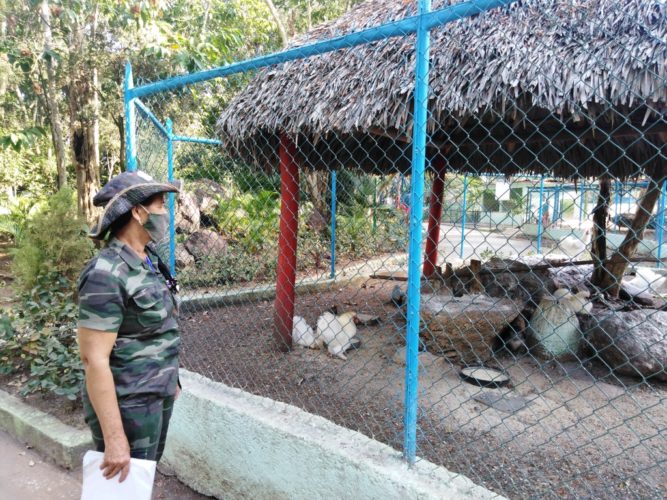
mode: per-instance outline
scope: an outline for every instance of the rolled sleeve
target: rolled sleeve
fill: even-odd
[[[80,327],[112,333],[117,333],[124,317],[126,309],[122,285],[119,279],[110,272],[92,269],[86,275],[81,277],[79,285],[79,313],[78,326]]]

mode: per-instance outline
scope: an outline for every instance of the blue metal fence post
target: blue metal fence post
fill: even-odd
[[[408,271],[406,353],[404,423],[404,456],[410,466],[416,462],[416,447],[418,400],[418,362],[420,307],[423,202],[426,155],[426,142],[428,111],[430,33],[420,18],[417,30],[416,47],[416,56],[413,141],[411,179],[410,220],[410,233]],[[421,16],[430,11],[430,0],[419,0],[418,11]]]
[[[542,175],[540,179],[539,199],[538,218],[537,243],[537,253],[541,255],[542,249],[543,224],[544,206],[544,175]]]
[[[131,96],[130,90],[134,88],[131,63],[128,61],[125,66],[124,89],[124,109],[125,123],[124,121],[126,170],[133,171],[137,170],[136,161],[136,138],[135,105],[134,100]]]
[[[460,256],[462,260],[464,258],[465,236],[465,231],[467,215],[467,202],[468,180],[468,173],[464,174],[463,189],[463,203],[461,223],[461,231],[460,252]]]
[[[556,223],[560,218],[560,207],[561,203],[560,196],[561,195],[560,186],[556,186],[554,193],[554,207],[552,217],[552,223]]]
[[[578,216],[579,225],[580,227],[583,220],[584,211],[585,209],[586,191],[586,187],[585,182],[582,186],[581,191],[581,195],[579,199],[579,218]]]
[[[169,265],[172,276],[176,276],[176,264],[175,260],[176,244],[175,221],[175,193],[169,193],[168,196],[169,222]],[[166,130],[168,134],[167,139],[167,154],[168,176],[168,181],[172,182],[174,178],[173,149],[173,125],[171,119],[166,119]]]
[[[336,232],[337,188],[337,174],[336,170],[332,170],[331,173],[331,248],[330,252],[331,256],[331,262],[330,278],[335,278],[336,268]]]
[[[662,267],[662,248],[664,241],[665,226],[667,207],[667,180],[663,181],[663,182],[659,206],[659,211],[657,215],[657,224],[656,228],[657,232],[657,266],[658,268]]]

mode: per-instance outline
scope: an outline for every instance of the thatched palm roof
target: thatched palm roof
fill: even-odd
[[[608,169],[614,176],[627,177],[667,169],[667,121],[667,6],[664,0],[528,0],[433,30],[431,44],[429,155],[444,154],[451,169],[465,171],[550,173],[561,177],[602,175]],[[412,95],[414,84],[414,36],[396,38],[291,62],[259,71],[249,85],[230,103],[218,120],[218,131],[229,151],[258,166],[274,168],[277,164],[277,138],[282,130],[297,138],[301,164],[317,168],[359,168],[378,171],[409,169]],[[333,22],[323,24],[293,42],[298,46],[416,14],[414,3],[395,0],[369,0]],[[450,0],[434,0],[433,9],[445,7]]]

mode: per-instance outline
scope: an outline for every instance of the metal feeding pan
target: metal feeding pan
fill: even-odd
[[[465,382],[482,387],[499,388],[507,386],[510,382],[510,378],[507,374],[500,370],[483,366],[471,366],[463,368],[460,373],[460,376]]]

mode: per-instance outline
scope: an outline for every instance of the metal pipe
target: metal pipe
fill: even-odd
[[[145,116],[149,119],[162,134],[167,139],[170,135],[168,131],[162,124],[158,119],[142,101],[138,99],[133,99],[137,110],[141,112]]]
[[[557,186],[554,190],[554,207],[552,217],[552,223],[556,223],[560,218],[560,188]]]
[[[661,258],[662,260],[662,247],[664,243],[665,224],[666,220],[667,202],[667,179],[663,183],[659,206],[659,212],[657,216],[657,249],[657,266],[659,269],[662,265]]]
[[[131,89],[131,97],[142,97],[200,82],[223,77],[281,63],[374,42],[385,39],[399,36],[403,37],[417,32],[418,27],[427,31],[433,28],[496,8],[510,5],[518,0],[471,0],[428,13],[424,13],[380,26],[362,30],[338,37],[291,49],[203,71],[171,78]]]
[[[410,232],[408,270],[406,352],[403,455],[410,466],[416,462],[416,439],[418,400],[418,370],[421,272],[423,200],[428,110],[430,32],[421,16],[417,29],[414,107],[414,118],[411,181],[410,216]],[[430,0],[419,0],[418,11],[422,15],[429,12],[431,5]]]
[[[135,102],[131,95],[133,88],[133,79],[131,63],[128,61],[125,66],[124,89],[123,93],[125,118],[124,121],[126,171],[136,171],[136,139]]]
[[[171,138],[175,142],[183,142],[203,144],[216,145],[221,145],[223,144],[220,140],[214,139],[194,137],[189,137],[176,135]]]
[[[330,254],[331,258],[330,262],[331,266],[330,274],[330,278],[335,278],[336,270],[336,228],[337,192],[337,174],[336,170],[332,170],[331,173],[331,245]]]
[[[541,255],[542,249],[543,218],[544,212],[544,176],[542,175],[540,179],[539,197],[538,220],[537,248],[537,253]]]
[[[176,263],[175,259],[176,247],[175,208],[175,193],[169,193],[168,196],[169,222],[169,265],[172,276],[176,277]],[[174,179],[173,144],[173,125],[172,120],[168,118],[166,121],[167,143],[167,149],[168,181],[172,183]]]
[[[461,229],[460,254],[461,259],[465,258],[464,257],[465,237],[465,230],[467,215],[467,201],[468,179],[468,174],[466,173],[464,174],[463,197],[463,203],[461,223]]]
[[[434,165],[434,177],[431,190],[431,194],[429,206],[429,213],[428,232],[427,236],[423,269],[423,276],[429,278],[434,272],[436,267],[438,255],[438,245],[440,238],[440,226],[442,217],[446,162],[442,158],[438,163]]]
[[[292,334],[294,311],[296,268],[296,259],[298,224],[299,192],[299,169],[295,159],[297,155],[296,145],[290,137],[282,133],[280,139],[280,150],[279,154],[280,162],[281,193],[280,228],[278,247],[277,278],[274,318],[275,322],[275,338],[281,351],[288,351],[292,345]]]
[[[375,235],[377,231],[377,180],[375,176],[373,176],[373,183],[374,187],[373,198],[372,224],[372,234]]]

